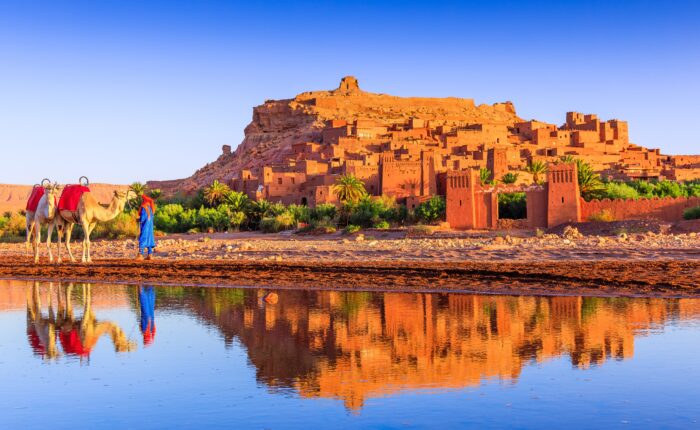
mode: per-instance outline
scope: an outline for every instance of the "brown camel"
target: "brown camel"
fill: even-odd
[[[124,209],[127,199],[128,192],[115,191],[112,199],[107,207],[102,206],[90,192],[83,193],[78,204],[76,211],[62,210],[58,211],[60,216],[55,217],[55,222],[56,226],[59,230],[58,241],[58,262],[62,262],[60,253],[61,237],[60,230],[64,230],[66,246],[71,262],[75,262],[70,246],[70,242],[73,226],[80,222],[84,233],[82,263],[91,262],[90,251],[90,235],[98,222],[107,222],[117,217]]]

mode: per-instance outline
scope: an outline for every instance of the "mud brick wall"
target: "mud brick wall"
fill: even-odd
[[[599,200],[593,200],[589,202],[581,200],[581,209],[582,221],[588,221],[591,215],[598,214],[605,210],[609,212],[615,220],[646,219],[655,219],[667,221],[677,221],[682,220],[684,211],[689,208],[700,206],[700,198],[696,197],[686,198],[682,197],[678,198],[669,198],[638,199],[640,200],[611,200],[607,199]]]

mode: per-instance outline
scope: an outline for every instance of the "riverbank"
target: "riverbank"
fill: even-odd
[[[524,231],[515,231],[508,235],[496,232],[447,232],[421,237],[406,237],[404,232],[374,231],[353,235],[302,236],[298,235],[246,233],[203,235],[177,235],[160,238],[156,260],[146,262],[135,261],[134,240],[98,241],[92,243],[93,264],[63,264],[59,266],[48,262],[45,246],[41,250],[41,264],[35,265],[24,253],[24,244],[0,244],[0,278],[82,280],[139,283],[319,288],[403,290],[410,291],[461,291],[510,294],[565,294],[700,297],[700,236],[694,231],[682,233],[657,233],[651,229],[638,233],[621,232],[615,235],[583,235],[572,228],[559,233],[538,235]],[[73,247],[75,256],[80,258],[81,246],[77,242]]]

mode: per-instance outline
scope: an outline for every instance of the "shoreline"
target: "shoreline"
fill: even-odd
[[[431,262],[399,261],[330,262],[274,261],[170,260],[166,259],[143,262],[129,259],[97,259],[91,264],[65,263],[60,266],[43,261],[36,265],[27,257],[0,257],[0,278],[9,279],[133,284],[150,283],[161,285],[253,287],[260,288],[335,289],[365,291],[428,292],[448,292],[514,295],[568,295],[679,298],[700,298],[700,260],[616,261],[478,262]]]

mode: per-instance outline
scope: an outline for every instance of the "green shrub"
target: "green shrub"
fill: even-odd
[[[498,203],[499,219],[523,219],[527,218],[526,194],[521,192],[516,193],[504,193],[498,194]]]
[[[343,232],[346,234],[352,234],[357,232],[361,230],[361,227],[357,225],[350,224],[346,226]]]
[[[308,206],[292,204],[287,207],[287,211],[294,219],[298,223],[309,223],[311,218],[311,210]]]
[[[700,206],[692,208],[690,208],[685,210],[684,213],[684,219],[689,220],[696,219],[700,219]]]
[[[18,212],[12,213],[5,213],[0,219],[0,236],[15,237],[22,236],[26,236],[26,216]]]
[[[390,224],[386,221],[383,220],[378,222],[374,225],[374,228],[379,229],[386,229],[390,228]]]
[[[424,222],[431,223],[445,218],[446,205],[444,199],[439,196],[433,196],[428,200],[420,204],[415,210],[415,214],[418,219]]]
[[[337,208],[334,204],[326,203],[317,205],[313,210],[312,208],[309,218],[309,222],[315,221],[326,220],[334,220],[338,212]]]
[[[262,219],[260,223],[260,228],[262,232],[267,233],[276,233],[281,231],[286,230],[292,229],[296,227],[296,222],[291,214],[287,213],[283,213],[274,217],[267,217]]]
[[[640,196],[638,191],[633,187],[625,183],[617,182],[609,182],[605,184],[605,188],[603,192],[603,197],[611,199],[638,199]]]
[[[136,212],[122,212],[115,218],[105,223],[97,223],[91,235],[92,239],[102,238],[111,239],[137,238],[139,234],[139,226],[137,220]]]

